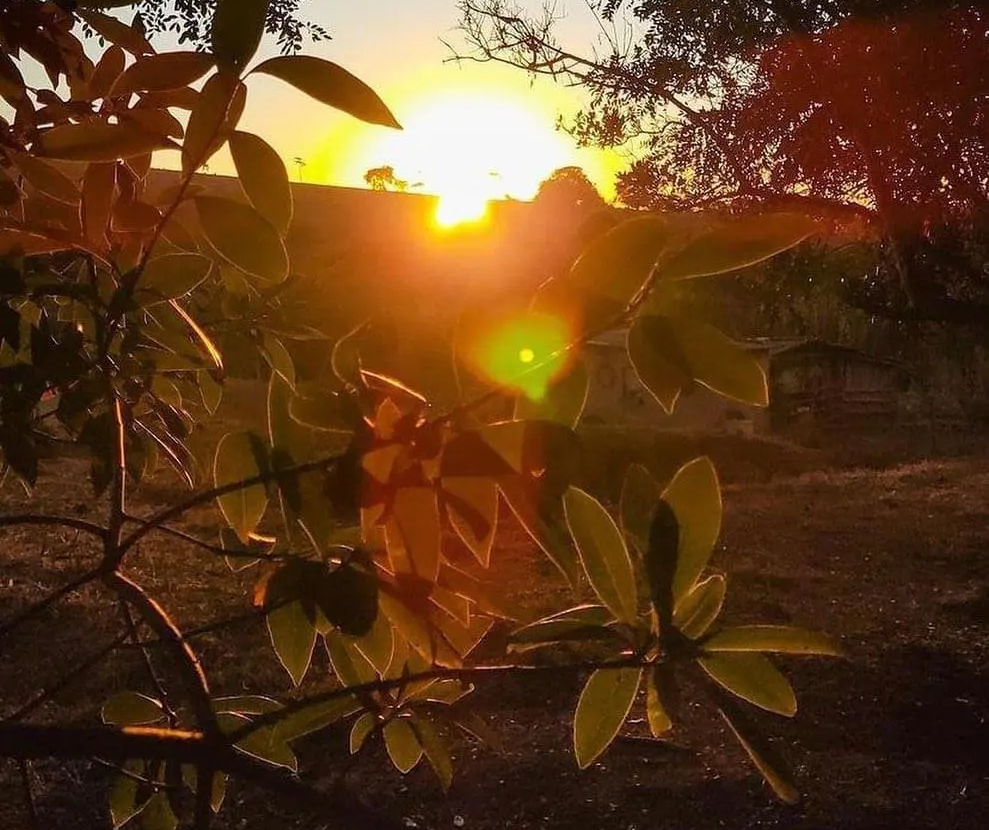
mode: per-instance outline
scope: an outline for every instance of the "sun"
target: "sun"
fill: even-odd
[[[553,170],[574,163],[575,146],[571,138],[555,129],[555,112],[539,100],[515,90],[478,87],[454,87],[403,100],[400,110],[404,129],[400,132],[379,132],[349,159],[348,167],[364,170],[385,164],[393,166],[398,177],[411,183],[415,191],[438,196],[435,222],[441,229],[484,219],[489,201],[502,198],[531,199]]]

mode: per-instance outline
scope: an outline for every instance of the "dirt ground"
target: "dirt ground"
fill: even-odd
[[[578,772],[571,750],[570,725],[579,679],[552,684],[505,679],[477,689],[475,706],[503,737],[503,754],[462,742],[456,748],[456,779],[446,796],[424,765],[405,778],[389,768],[378,748],[348,775],[360,795],[410,828],[648,830],[779,827],[793,830],[863,828],[983,828],[989,811],[989,461],[988,454],[873,469],[814,472],[727,485],[724,538],[712,564],[729,575],[727,621],[792,623],[825,630],[841,638],[851,655],[847,661],[796,658],[780,661],[798,693],[800,710],[794,719],[760,718],[768,732],[779,736],[797,771],[804,798],[795,808],[778,804],[710,710],[691,704],[671,746],[645,743],[640,720],[590,770]],[[116,607],[95,588],[87,588],[0,644],[0,713],[7,715],[70,666],[112,639],[120,625]],[[249,610],[252,575],[231,575],[221,560],[157,536],[135,555],[132,574],[153,588],[186,628]],[[15,529],[0,534],[0,621],[86,568],[96,552],[76,533]],[[108,773],[96,765],[44,763],[31,767],[39,828],[109,828],[103,792]],[[216,693],[289,692],[289,680],[270,652],[263,626],[253,621],[227,634],[196,639]],[[516,528],[506,527],[492,576],[531,615],[561,607],[569,600],[553,570]],[[68,687],[34,717],[48,721],[92,723],[109,689],[146,686],[138,655],[126,652]],[[325,821],[273,801],[265,794],[233,783],[218,828],[325,828]],[[84,467],[39,486],[35,507],[89,517]],[[345,760],[345,733],[335,729],[301,745],[303,776],[327,782]],[[17,768],[0,764],[0,826],[7,830],[29,827]],[[190,515],[185,529],[211,535],[216,529],[211,509]],[[151,486],[140,507],[149,511],[175,495],[171,486]],[[23,510],[28,502],[8,485],[0,495],[0,512]],[[310,677],[326,676],[326,658],[319,654]]]

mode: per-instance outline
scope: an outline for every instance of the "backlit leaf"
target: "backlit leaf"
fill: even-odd
[[[277,283],[283,281],[288,274],[289,266],[288,257],[283,241],[275,229],[258,213],[251,207],[221,197],[199,196],[195,201],[202,228],[212,247],[226,260],[248,274],[252,274],[268,282]]]
[[[748,625],[723,628],[704,641],[703,647],[706,652],[772,652],[779,653],[842,656],[843,651],[839,643],[827,635],[791,626],[763,625]]]
[[[232,70],[238,72],[244,68],[257,52],[264,30],[265,22],[271,0],[219,0],[214,14],[211,35],[212,50],[219,63]]]
[[[262,353],[272,370],[276,373],[294,390],[296,382],[296,376],[294,364],[292,357],[288,350],[280,340],[269,332],[263,332],[262,337]]]
[[[108,800],[113,830],[117,830],[140,813],[146,805],[147,801],[137,802],[137,795],[138,781],[130,776],[118,775],[110,789]],[[137,775],[144,772],[144,761],[129,761],[125,767],[127,771]]]
[[[81,207],[81,224],[86,237],[98,245],[105,245],[106,233],[109,224],[116,192],[114,165],[107,163],[93,163],[88,166],[82,180]]]
[[[173,811],[166,792],[160,791],[151,796],[141,813],[141,825],[144,830],[175,830],[178,826],[178,820]]]
[[[597,595],[618,619],[631,624],[637,620],[637,591],[632,563],[620,531],[604,507],[593,497],[578,488],[570,488],[564,497],[566,519],[580,555],[586,574]]]
[[[80,194],[75,184],[65,174],[49,163],[30,155],[8,151],[7,155],[30,186],[59,202],[70,204],[75,204],[79,202]]]
[[[248,432],[228,433],[218,444],[214,460],[214,479],[217,487],[223,487],[258,476],[261,471],[257,455],[257,439]],[[259,483],[244,487],[218,497],[217,501],[224,518],[235,531],[242,542],[248,544],[251,534],[257,527],[267,507],[268,498],[265,486]]]
[[[649,596],[656,614],[660,634],[665,637],[669,632],[675,606],[674,581],[678,566],[681,532],[674,510],[662,499],[655,506],[652,522],[650,526],[648,546],[643,561]]]
[[[662,663],[645,670],[646,680],[646,703],[647,719],[652,735],[658,739],[673,727],[673,719],[678,707],[679,692],[671,667]]]
[[[351,729],[349,739],[349,747],[351,755],[355,755],[360,751],[368,737],[378,725],[378,721],[376,715],[370,712],[363,712],[354,723]]]
[[[627,335],[627,348],[630,361],[639,380],[668,414],[672,413],[683,388],[692,381],[691,371],[666,318],[650,317],[638,317],[632,324]]]
[[[171,146],[166,136],[151,132],[132,122],[112,124],[104,121],[91,121],[86,123],[60,125],[42,132],[39,137],[38,154],[50,158],[71,161],[106,162],[138,156]]]
[[[706,566],[720,533],[722,510],[721,494],[716,471],[709,458],[703,457],[688,463],[681,468],[663,494],[663,499],[673,510],[679,526],[679,539],[677,567],[672,586],[674,605],[674,611],[680,601],[694,585]]]
[[[292,55],[273,58],[261,64],[252,71],[271,75],[285,81],[316,100],[370,123],[400,129],[400,125],[384,103],[371,88],[341,67],[327,60],[305,55]]]
[[[393,547],[398,546],[403,550],[415,575],[434,582],[439,574],[441,531],[436,491],[430,487],[401,487],[395,493],[392,507],[393,525],[389,525],[387,533],[389,554],[393,553]],[[391,527],[396,528],[398,538],[394,538]]]
[[[138,299],[144,306],[181,297],[191,292],[204,281],[212,269],[213,263],[207,258],[197,254],[179,252],[150,259],[139,280]]]
[[[237,126],[246,102],[246,87],[236,75],[221,71],[213,75],[207,80],[190,113],[182,153],[183,173],[187,175],[201,168],[223,145]]]
[[[92,9],[79,9],[77,13],[99,36],[112,43],[137,56],[148,54],[154,51],[142,33],[136,27],[127,24],[112,16],[101,13]]]
[[[316,639],[316,631],[300,600],[269,611],[267,615],[267,624],[273,647],[280,661],[290,675],[296,686],[300,684],[309,666]]]
[[[211,55],[197,52],[169,52],[140,57],[118,77],[110,94],[117,95],[134,92],[158,92],[175,90],[189,86],[201,78],[214,66],[215,62]]]
[[[751,405],[768,406],[768,388],[765,372],[758,360],[714,327],[703,323],[681,319],[674,319],[669,321],[680,350],[693,378],[698,382],[721,395]]]
[[[579,555],[570,532],[566,525],[566,518],[558,508],[559,502],[553,503],[539,497],[519,477],[499,480],[499,489],[516,518],[530,536],[566,578],[571,587],[577,586],[579,575]]]
[[[408,719],[400,718],[389,721],[385,726],[383,732],[387,752],[395,767],[404,774],[408,773],[417,765],[423,754],[423,748]]]
[[[434,725],[426,716],[419,716],[412,722],[412,726],[421,745],[428,761],[440,782],[444,791],[449,790],[453,779],[453,766],[449,751]]]
[[[474,554],[482,566],[488,567],[497,524],[499,499],[497,485],[492,481],[475,477],[450,477],[442,479],[443,499],[451,526]]]
[[[764,736],[741,706],[726,695],[719,695],[719,711],[722,716],[763,777],[777,795],[784,803],[793,804],[799,802],[799,793],[795,786],[793,773],[785,759],[775,746]]]
[[[646,468],[640,464],[631,464],[626,473],[620,497],[619,512],[621,529],[629,545],[641,558],[647,549],[651,524],[661,493],[660,487]]]
[[[660,264],[659,277],[664,280],[675,280],[717,274],[741,269],[769,258],[798,244],[820,230],[820,224],[809,217],[798,214],[781,213],[747,217],[719,225],[697,237]]]
[[[551,380],[544,396],[539,401],[522,394],[517,398],[513,418],[520,420],[536,420],[557,421],[569,427],[576,427],[584,410],[588,394],[590,381],[586,365],[583,361],[577,360],[565,375]]]
[[[757,653],[710,653],[698,657],[697,661],[707,674],[731,693],[763,709],[790,717],[797,712],[797,702],[791,684],[764,655]]]
[[[558,642],[593,639],[607,639],[616,635],[605,627],[614,620],[614,615],[606,607],[598,605],[584,605],[554,614],[517,629],[509,635],[509,646],[514,650],[522,650],[531,647]]]
[[[242,189],[255,208],[284,237],[291,222],[293,213],[293,199],[286,167],[278,153],[264,140],[251,133],[236,131],[230,136],[229,146]]]
[[[720,574],[715,574],[697,584],[681,601],[676,609],[673,620],[674,625],[689,639],[696,639],[703,636],[720,614],[726,594],[726,579]]]
[[[614,739],[629,713],[637,691],[641,673],[638,667],[613,669],[598,669],[591,674],[580,696],[575,714],[573,731],[575,752],[578,765],[582,769],[587,768],[603,753]]]
[[[274,728],[276,735],[283,741],[289,742],[321,730],[350,716],[361,708],[360,704],[350,696],[336,698],[306,706],[294,712],[277,723]]]
[[[165,715],[162,705],[159,701],[137,692],[125,691],[115,695],[105,703],[102,709],[102,718],[105,723],[120,726],[136,726],[157,723],[163,720]]]

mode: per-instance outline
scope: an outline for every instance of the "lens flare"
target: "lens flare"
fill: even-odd
[[[573,339],[571,329],[564,320],[551,315],[532,312],[522,312],[489,324],[472,332],[467,353],[473,369],[484,378],[536,401],[544,398],[550,383],[568,369],[572,355],[567,348]]]

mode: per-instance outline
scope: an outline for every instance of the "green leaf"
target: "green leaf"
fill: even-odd
[[[676,280],[724,273],[747,267],[772,257],[798,244],[819,231],[821,227],[817,221],[804,215],[781,213],[748,217],[723,224],[699,235],[659,265],[659,277],[663,280]]]
[[[441,556],[441,529],[436,489],[429,487],[401,487],[395,492],[392,503],[392,517],[400,539],[393,539],[390,529],[388,535],[388,550],[391,555],[395,543],[404,551],[412,568],[411,572],[434,583],[438,576]]]
[[[178,826],[178,820],[173,811],[166,792],[160,791],[151,796],[141,813],[141,823],[143,830],[175,830]]]
[[[147,55],[139,58],[116,79],[110,92],[110,97],[132,92],[159,92],[180,89],[196,82],[214,67],[215,62],[211,55],[194,52],[167,52],[167,53]]]
[[[258,695],[236,695],[214,698],[211,703],[214,713],[234,713],[244,715],[261,715],[283,708],[280,702],[269,697]]]
[[[710,677],[733,694],[759,707],[791,718],[797,712],[797,702],[792,688],[788,681],[764,655],[757,653],[719,653],[702,655],[696,659],[698,663]]]
[[[133,122],[113,124],[99,121],[91,121],[86,123],[60,125],[41,132],[38,139],[37,154],[46,157],[66,161],[105,162],[131,158],[172,146],[167,137],[145,129]]]
[[[520,478],[506,478],[499,481],[499,489],[516,518],[529,535],[560,571],[573,588],[578,584],[579,555],[574,545],[570,531],[565,525],[567,519],[560,515],[556,504],[533,493]]]
[[[722,574],[715,574],[696,584],[677,606],[673,619],[674,626],[686,637],[695,640],[703,636],[720,614],[726,594],[726,580]]]
[[[287,233],[293,214],[293,199],[287,171],[284,163],[276,151],[260,137],[246,132],[236,131],[230,136],[229,147],[242,188],[245,194],[257,211],[283,236]]]
[[[397,718],[386,722],[383,732],[386,747],[389,757],[396,768],[404,774],[408,773],[417,765],[423,754],[423,748],[408,719],[404,718]]]
[[[741,348],[716,328],[707,324],[681,319],[668,320],[692,376],[696,381],[722,396],[755,406],[768,406],[768,388],[765,371],[755,356]]]
[[[640,671],[638,667],[614,669],[600,669],[593,672],[585,685],[578,702],[573,727],[576,759],[581,770],[587,768],[601,755],[614,739],[629,713],[639,685]]]
[[[216,487],[220,488],[256,477],[262,473],[258,458],[260,442],[251,432],[228,433],[222,438],[217,447],[214,462],[214,478]],[[257,483],[218,497],[217,501],[224,518],[245,545],[250,542],[250,537],[262,519],[268,504],[268,496],[264,484]]]
[[[128,776],[118,775],[114,780],[110,790],[108,799],[113,830],[117,830],[140,813],[147,805],[147,801],[137,803],[138,781]],[[144,773],[144,761],[128,761],[124,768],[129,772],[140,775]]]
[[[360,411],[352,397],[339,392],[322,392],[317,397],[295,396],[290,400],[289,409],[291,418],[298,423],[315,430],[342,434],[353,433],[362,419]]]
[[[362,748],[366,740],[378,725],[378,720],[376,715],[371,712],[363,712],[354,723],[351,729],[349,739],[349,747],[351,755],[356,755]]]
[[[102,718],[105,723],[120,726],[132,726],[153,724],[164,720],[165,715],[161,702],[139,693],[126,691],[115,695],[106,702],[102,709]]]
[[[223,388],[222,384],[215,380],[208,373],[202,373],[197,378],[204,407],[209,415],[214,415],[219,407],[222,399]]]
[[[800,797],[794,781],[794,775],[786,760],[774,745],[764,736],[744,710],[726,695],[719,695],[719,711],[746,752],[760,773],[778,797],[787,804],[796,804]]]
[[[692,381],[692,374],[666,318],[648,317],[638,317],[632,324],[627,335],[627,348],[630,361],[640,382],[655,398],[667,414],[672,413],[683,388]]]
[[[474,477],[449,477],[442,480],[443,501],[450,524],[461,539],[469,548],[483,567],[488,567],[498,519],[498,506],[499,502],[497,485],[492,481]]]
[[[610,639],[617,635],[607,626],[614,621],[614,616],[610,610],[601,605],[584,605],[554,614],[519,628],[510,634],[508,640],[510,649],[518,651],[551,643],[593,639]]]
[[[269,332],[263,332],[262,337],[263,346],[262,353],[272,370],[276,373],[294,390],[296,383],[296,376],[294,364],[291,354],[281,341]]]
[[[245,107],[247,91],[245,86],[236,75],[222,71],[208,78],[190,113],[182,150],[183,174],[188,175],[205,165],[226,142],[239,121]]]
[[[647,719],[652,735],[658,739],[672,728],[679,701],[679,692],[672,669],[668,664],[661,663],[645,670],[646,678],[646,703]]]
[[[286,737],[278,728],[281,724],[261,726],[253,731],[235,746],[238,750],[274,766],[283,767],[293,772],[298,772],[298,760],[288,744]],[[217,722],[224,733],[229,734],[242,728],[252,722],[249,717],[236,713],[218,713]]]
[[[255,73],[269,74],[290,84],[311,97],[321,102],[367,122],[397,129],[402,127],[376,93],[363,82],[336,64],[316,57],[301,55],[280,56],[266,61],[254,69]]]
[[[271,283],[280,283],[287,277],[289,269],[288,255],[280,235],[259,213],[249,206],[223,198],[210,196],[198,196],[195,201],[202,228],[211,246],[226,260],[244,272]]]
[[[241,71],[256,54],[261,41],[271,0],[219,0],[214,14],[211,35],[211,43],[212,51],[221,65],[233,71]]]
[[[646,468],[640,464],[630,464],[624,480],[619,503],[619,514],[622,533],[632,549],[642,557],[647,550],[653,517],[662,492],[661,488]]]
[[[316,629],[305,610],[301,601],[295,601],[267,613],[267,624],[273,647],[280,661],[290,675],[295,685],[300,685],[308,669],[316,639]]]
[[[676,517],[680,532],[678,549],[677,566],[672,586],[674,610],[681,600],[692,588],[707,565],[720,532],[722,511],[722,506],[719,483],[713,463],[706,456],[687,463],[681,468],[663,494],[663,499],[672,509]]]
[[[378,674],[374,667],[362,653],[344,636],[336,632],[328,632],[324,639],[334,673],[342,685],[346,687],[353,687],[372,682],[378,679]]]
[[[208,258],[192,253],[176,253],[157,257],[150,259],[140,278],[135,298],[140,305],[147,306],[185,296],[201,284],[210,274],[213,264]]]
[[[637,589],[631,560],[620,531],[603,506],[589,494],[577,488],[571,487],[564,496],[566,519],[572,534],[589,580],[597,595],[619,620],[634,624],[637,618]]]
[[[589,376],[586,365],[583,361],[577,360],[571,368],[562,376],[551,381],[545,396],[538,401],[521,394],[516,400],[513,418],[519,420],[540,420],[560,422],[569,427],[576,427],[585,408],[589,389]]]
[[[283,741],[290,742],[323,729],[330,725],[350,716],[362,707],[357,701],[350,696],[337,698],[303,707],[275,724],[275,733]]]
[[[433,724],[426,716],[419,716],[412,721],[412,726],[420,743],[428,761],[438,778],[444,791],[448,791],[452,783],[453,777],[453,766],[451,757],[446,745]]]
[[[824,634],[790,626],[766,625],[747,625],[723,628],[704,641],[703,647],[706,652],[766,652],[836,656],[843,656],[844,652],[840,644],[830,637]]]

